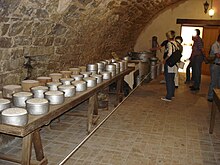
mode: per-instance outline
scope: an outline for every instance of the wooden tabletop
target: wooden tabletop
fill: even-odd
[[[52,120],[58,117],[69,110],[73,107],[79,104],[92,96],[97,92],[107,87],[114,82],[122,78],[129,73],[135,69],[133,67],[129,67],[128,69],[120,73],[112,78],[108,80],[104,80],[103,82],[92,88],[87,88],[87,90],[83,92],[76,92],[75,96],[69,98],[65,98],[65,102],[63,104],[57,105],[50,105],[48,113],[43,115],[36,116],[32,115],[28,115],[28,123],[24,126],[23,127],[8,125],[4,124],[0,124],[0,132],[16,136],[20,136],[23,137],[27,135],[46,124],[47,124]]]
[[[213,100],[220,111],[220,89],[214,89],[214,93]]]

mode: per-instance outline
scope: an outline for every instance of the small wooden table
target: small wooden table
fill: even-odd
[[[215,122],[216,110],[217,108],[220,112],[220,89],[214,89],[213,101],[212,105],[211,114],[210,124],[209,133],[212,134],[213,132]]]
[[[27,165],[34,164],[43,165],[48,163],[47,159],[44,155],[40,135],[40,128],[45,125],[49,123],[54,119],[60,116],[69,110],[73,107],[79,104],[88,99],[89,99],[88,115],[87,126],[87,131],[90,133],[93,122],[93,117],[98,115],[97,98],[97,93],[103,89],[107,87],[115,81],[117,85],[116,94],[116,105],[123,99],[121,94],[122,90],[122,84],[125,75],[129,74],[135,68],[128,68],[128,69],[120,73],[109,80],[105,80],[101,83],[96,86],[97,87],[89,88],[83,92],[77,92],[75,96],[70,98],[65,98],[65,103],[58,105],[50,105],[49,113],[42,115],[37,116],[29,115],[28,118],[28,122],[25,126],[21,127],[2,124],[0,124],[0,133],[3,133],[15,136],[22,137],[22,152],[21,159],[15,158],[13,156],[4,154],[0,154],[0,159],[6,160],[22,164],[23,165]],[[35,152],[36,157],[36,161],[31,159],[32,144],[33,144]]]

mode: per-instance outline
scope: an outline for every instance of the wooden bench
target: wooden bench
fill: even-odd
[[[48,113],[43,115],[38,116],[28,115],[29,119],[27,124],[22,127],[0,124],[0,132],[11,135],[21,137],[22,139],[22,148],[21,159],[12,157],[14,156],[4,154],[0,154],[0,159],[6,160],[22,164],[23,165],[27,165],[34,164],[43,165],[48,163],[47,158],[44,156],[42,142],[41,144],[40,129],[41,127],[48,124],[54,119],[60,116],[71,109],[73,107],[79,104],[88,99],[89,99],[87,127],[87,130],[89,133],[94,122],[94,118],[96,118],[98,114],[97,93],[103,89],[108,87],[112,83],[116,82],[117,86],[116,92],[116,96],[115,105],[122,101],[122,94],[121,96],[122,88],[122,84],[125,75],[129,74],[135,68],[128,68],[128,69],[115,76],[109,80],[105,80],[101,83],[96,86],[97,87],[89,88],[83,92],[77,92],[75,96],[70,98],[65,98],[65,103],[58,105],[50,105],[50,109]],[[32,143],[33,144],[36,156],[36,160],[31,160]]]
[[[213,101],[211,111],[211,115],[210,124],[209,133],[212,134],[213,132],[215,122],[216,110],[218,109],[220,112],[220,89],[214,89]]]

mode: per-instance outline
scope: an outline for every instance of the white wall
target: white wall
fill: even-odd
[[[147,50],[151,48],[152,36],[156,36],[158,37],[158,41],[159,45],[165,38],[166,40],[165,33],[170,30],[174,30],[176,31],[176,35],[180,35],[180,29],[181,25],[180,24],[176,24],[176,20],[177,18],[186,19],[206,19],[213,20],[220,19],[220,0],[214,0],[213,5],[214,10],[215,8],[215,14],[212,18],[207,14],[204,13],[203,2],[204,4],[205,0],[188,0],[188,1],[181,3],[178,5],[172,6],[168,9],[162,12],[155,18],[154,18],[152,22],[146,26],[138,38],[136,42],[136,44],[134,48],[134,51],[143,51]],[[162,58],[163,50],[161,54],[158,50],[157,56],[161,59]],[[207,1],[210,3],[210,0]]]

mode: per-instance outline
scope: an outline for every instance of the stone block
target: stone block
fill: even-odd
[[[12,45],[12,39],[7,37],[0,37],[0,48],[10,48]]]

